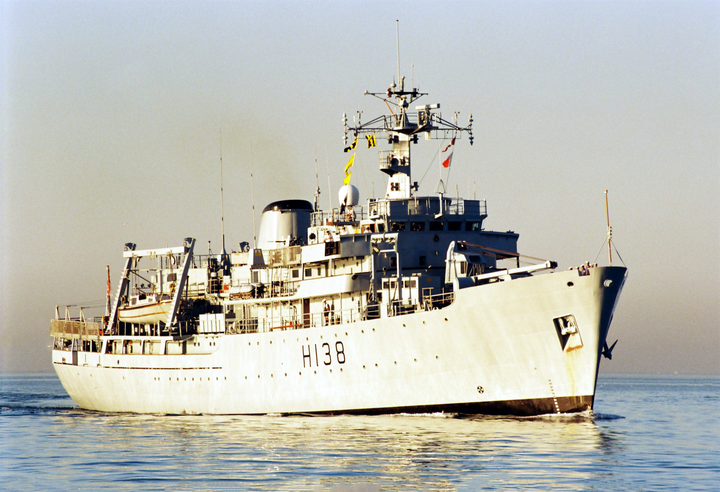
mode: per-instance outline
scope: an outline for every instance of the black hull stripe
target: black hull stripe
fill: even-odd
[[[592,409],[594,396],[586,395],[582,396],[547,398],[503,401],[475,402],[447,404],[359,409],[313,412],[304,412],[300,415],[378,415],[404,413],[447,413],[471,415],[520,416],[534,416],[548,414],[581,412]]]

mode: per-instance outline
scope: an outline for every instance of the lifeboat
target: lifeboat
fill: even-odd
[[[130,302],[126,305],[118,310],[118,317],[121,322],[145,324],[152,324],[160,322],[165,323],[171,308],[172,300],[169,295],[152,294],[150,295],[140,294],[130,298]]]

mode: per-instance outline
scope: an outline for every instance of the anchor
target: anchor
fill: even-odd
[[[610,360],[612,359],[612,352],[618,341],[617,339],[609,348],[606,341],[604,344],[601,354],[605,357]]]

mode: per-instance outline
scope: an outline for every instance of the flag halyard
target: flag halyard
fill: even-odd
[[[441,163],[444,168],[449,168],[452,160],[454,150],[454,146],[456,138],[453,137],[450,143],[442,150],[441,155]]]

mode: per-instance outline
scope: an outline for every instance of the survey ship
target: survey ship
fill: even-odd
[[[518,233],[485,230],[486,201],[448,196],[441,180],[434,196],[420,196],[411,173],[411,147],[421,139],[440,141],[438,165],[450,166],[455,143],[465,134],[472,144],[472,115],[465,127],[442,117],[438,104],[414,105],[426,93],[406,88],[401,77],[385,93],[365,93],[384,102],[390,112],[363,124],[359,113],[350,125],[343,115],[348,162],[336,209],[320,210],[317,190],[313,202],[297,199],[272,202],[262,212],[257,242],[239,244],[234,252],[198,254],[195,239],[186,237],[178,247],[139,250],[133,242],[124,245],[124,265],[113,297],[108,273],[108,312],[99,317],[57,309],[51,324],[53,365],[66,391],[81,408],[100,411],[169,414],[364,414],[438,412],[469,414],[532,415],[583,411],[593,408],[600,358],[612,354],[605,341],[626,275],[626,267],[585,265],[558,272],[555,261],[527,260],[517,252]],[[388,176],[385,195],[360,204],[358,189],[349,182],[359,138],[369,149],[386,142],[387,149],[378,151],[381,170]]]

